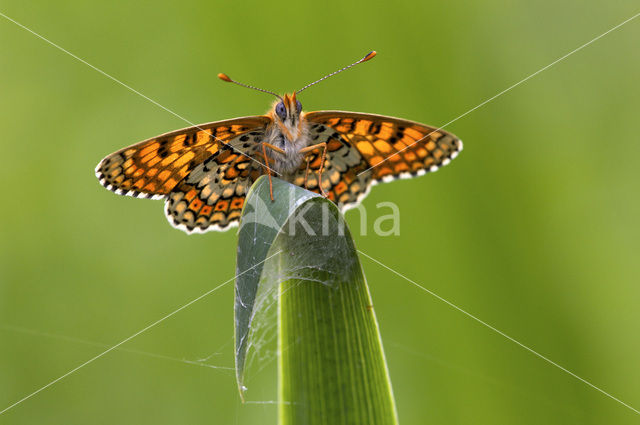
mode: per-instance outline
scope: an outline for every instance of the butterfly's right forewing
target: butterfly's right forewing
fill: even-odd
[[[235,138],[240,138],[251,131],[262,130],[270,123],[270,118],[262,116],[254,116],[205,124],[168,133],[139,143],[120,150],[104,158],[96,168],[96,175],[102,185],[118,194],[131,196],[161,199],[171,192],[175,186],[199,165],[218,153],[219,149]]]

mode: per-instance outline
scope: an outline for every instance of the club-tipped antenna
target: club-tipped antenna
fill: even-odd
[[[244,84],[234,80],[230,78],[230,77],[223,73],[219,73],[217,77],[226,82],[230,82],[238,85],[244,87],[262,92],[273,95],[282,100],[282,97],[275,93],[271,91]]]
[[[367,61],[371,59],[377,55],[376,51],[371,51],[361,59],[343,68],[325,76],[305,86],[295,93],[299,93],[308,88],[326,79],[346,70],[354,66]]]

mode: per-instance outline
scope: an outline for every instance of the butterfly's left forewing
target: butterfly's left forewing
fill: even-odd
[[[339,140],[344,145],[343,152],[353,151],[348,154],[353,158],[358,155],[363,162],[352,160],[352,164],[346,164],[341,154],[329,155],[324,167],[329,167],[335,162],[341,170],[348,165],[352,170],[343,170],[340,175],[340,181],[326,187],[331,189],[341,182],[340,187],[351,192],[349,196],[342,194],[343,200],[336,194],[336,202],[342,207],[352,207],[368,193],[370,184],[417,176],[434,171],[447,164],[456,157],[462,148],[462,141],[449,132],[419,123],[392,117],[378,115],[340,111],[317,111],[307,113],[305,117],[309,124],[312,137],[318,137],[318,129],[321,134],[332,134],[327,140]],[[355,171],[355,178],[351,176],[351,171]],[[334,172],[334,179],[338,177]]]

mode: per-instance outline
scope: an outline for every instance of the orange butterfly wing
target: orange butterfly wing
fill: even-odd
[[[104,158],[95,169],[95,173],[102,185],[116,193],[122,195],[160,199],[165,198],[177,184],[181,181],[195,168],[213,155],[217,154],[229,141],[257,129],[263,129],[272,122],[268,116],[252,116],[204,124],[167,133],[120,150]]]
[[[248,188],[265,171],[259,149],[267,128],[273,123],[268,116],[254,116],[210,123],[171,132],[122,149],[106,157],[96,168],[96,175],[103,185],[117,194],[166,200],[165,212],[172,225],[189,233],[225,229],[232,225],[237,224]],[[415,122],[385,116],[338,111],[317,111],[304,114],[309,126],[310,143],[327,143],[327,155],[322,176],[322,184],[330,199],[344,209],[355,206],[367,194],[372,183],[419,175],[436,170],[454,158],[462,148],[462,142],[451,133]],[[310,190],[318,191],[319,175],[308,175],[305,162],[292,177],[292,182],[305,187],[305,180]],[[319,151],[313,155],[309,164],[310,170],[319,171],[321,161]]]
[[[326,147],[325,159],[320,179],[320,170],[322,163],[322,153],[323,149],[319,148],[309,154],[297,170],[290,177],[290,181],[294,184],[304,187],[313,192],[320,193],[319,184],[321,180],[323,191],[329,200],[333,201],[343,211],[358,204],[367,194],[372,182],[371,173],[366,172],[369,167],[368,163],[354,145],[349,142],[345,135],[322,123],[309,122],[307,133],[310,145],[325,143]]]
[[[165,204],[165,213],[171,225],[188,233],[202,233],[213,230],[223,231],[238,224],[249,188],[265,170],[259,148],[264,135],[264,130],[255,130],[246,135],[235,138],[229,142],[236,145],[236,150],[226,146],[194,169],[168,194]],[[239,154],[240,149],[245,154]]]
[[[411,177],[434,171],[450,162],[462,149],[462,140],[449,132],[416,122],[380,115],[338,111],[316,111],[307,113],[305,117],[309,122],[326,125],[341,135],[348,143],[356,148],[368,164],[368,171],[374,181],[390,181],[394,179]]]

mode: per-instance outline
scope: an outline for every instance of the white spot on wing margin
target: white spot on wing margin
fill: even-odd
[[[175,223],[173,217],[169,213],[169,199],[166,199],[165,204],[164,210],[165,216],[171,226],[184,232],[188,234],[195,234],[193,233],[203,234],[212,231],[224,232],[234,227],[238,227],[239,220],[232,221],[226,226],[220,226],[216,224],[211,225],[204,229],[197,227],[190,229],[185,225],[181,223]]]

